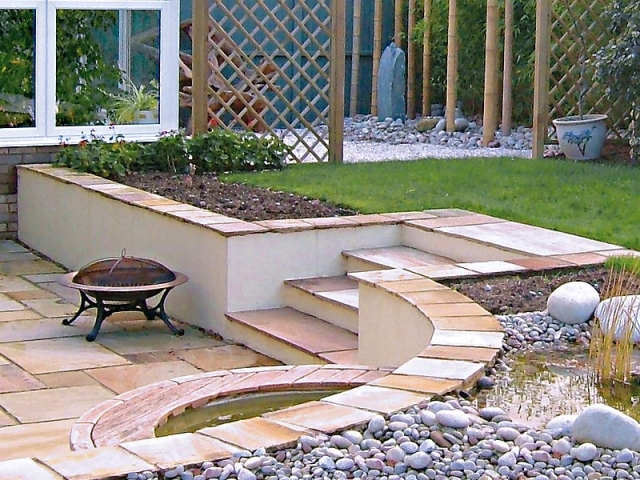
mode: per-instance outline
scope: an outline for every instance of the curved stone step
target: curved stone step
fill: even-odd
[[[298,364],[305,363],[326,363],[329,355],[334,353],[354,351],[357,355],[358,339],[356,334],[312,316],[301,312],[289,307],[281,308],[227,313],[226,317],[230,320],[235,339],[242,342],[248,347],[286,363]]]
[[[442,265],[450,265],[456,262],[451,259],[443,256],[432,254],[406,246],[392,246],[390,247],[371,248],[345,251],[342,252],[347,260],[347,271],[353,272],[367,270],[376,270],[381,268],[398,269],[427,266]]]

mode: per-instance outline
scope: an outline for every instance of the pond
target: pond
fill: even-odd
[[[155,432],[156,437],[189,432],[194,432],[199,429],[259,416],[266,413],[311,401],[319,400],[330,395],[342,392],[344,389],[325,390],[306,390],[273,392],[267,393],[233,395],[214,400],[204,407],[185,411],[183,414],[170,418],[167,423],[157,428]]]
[[[626,384],[618,383],[608,386],[599,385],[589,368],[588,351],[583,347],[572,347],[565,351],[537,351],[521,352],[509,358],[506,362],[512,371],[498,373],[494,389],[481,391],[476,399],[477,406],[482,407],[490,405],[500,407],[516,422],[536,428],[544,427],[549,420],[558,415],[578,413],[589,405],[596,403],[605,403],[623,412],[640,421],[640,383]],[[640,352],[636,351],[632,360],[633,365],[640,365]]]

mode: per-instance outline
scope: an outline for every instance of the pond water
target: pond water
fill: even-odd
[[[265,413],[300,404],[311,401],[319,400],[327,396],[344,391],[344,389],[336,390],[326,390],[287,391],[253,394],[245,394],[230,396],[214,400],[205,407],[188,410],[181,414],[171,418],[163,425],[157,428],[155,432],[156,437],[189,432],[194,432],[199,429],[259,416]]]
[[[640,421],[640,385],[636,383],[630,384],[599,385],[594,376],[589,370],[588,351],[583,347],[575,347],[565,351],[520,352],[506,362],[513,370],[497,375],[494,389],[479,392],[475,402],[479,408],[490,405],[501,407],[515,422],[537,428],[542,427],[552,418],[558,415],[578,413],[593,403],[604,403],[622,411]],[[636,351],[632,363],[640,366],[640,353]]]

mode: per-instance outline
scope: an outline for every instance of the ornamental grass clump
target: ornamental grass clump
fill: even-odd
[[[634,346],[634,337],[638,332],[634,312],[640,304],[634,300],[638,297],[623,298],[637,292],[638,273],[637,262],[620,260],[609,262],[610,266],[609,275],[602,293],[603,300],[610,300],[600,305],[597,311],[598,315],[593,328],[589,355],[596,379],[600,384],[609,384],[617,382],[629,382],[631,378],[631,359]]]

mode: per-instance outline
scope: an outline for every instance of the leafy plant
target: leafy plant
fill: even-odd
[[[113,112],[117,123],[122,124],[130,123],[134,122],[136,114],[141,111],[152,110],[157,110],[158,106],[159,94],[157,82],[152,80],[148,87],[144,85],[137,86],[131,79],[128,74],[123,73],[122,77],[123,83],[123,88],[116,94],[109,94],[110,100],[110,108]]]
[[[116,178],[121,177],[132,171],[167,171],[181,173],[186,171],[192,163],[198,173],[212,172],[217,173],[281,169],[289,149],[280,139],[271,137],[259,137],[252,133],[215,129],[209,132],[192,138],[183,136],[180,132],[165,132],[154,142],[143,144],[126,141],[112,129],[112,134],[108,137],[99,136],[92,132],[75,147],[63,143],[63,147],[56,157],[55,164],[98,175],[107,178]]]
[[[610,40],[597,53],[594,58],[595,78],[605,85],[605,95],[613,101],[624,100],[630,107],[629,142],[631,149],[630,154],[632,163],[637,164],[640,159],[640,0],[629,0],[625,1],[612,1],[601,17],[601,19],[612,33]]]

